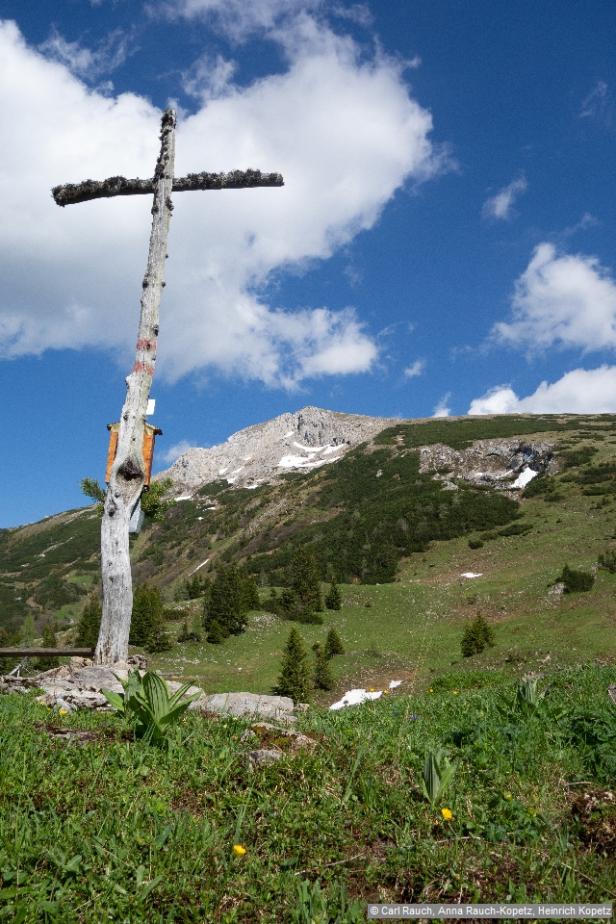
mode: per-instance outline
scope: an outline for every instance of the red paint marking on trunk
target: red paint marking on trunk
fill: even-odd
[[[142,339],[138,339],[136,345],[136,350],[150,350],[155,349],[156,345],[156,339],[150,339],[144,338]]]
[[[133,372],[138,373],[143,372],[153,377],[154,371],[154,367],[152,364],[145,362],[138,361],[134,363]]]

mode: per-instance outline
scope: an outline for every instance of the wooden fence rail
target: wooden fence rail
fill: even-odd
[[[42,648],[0,648],[0,658],[29,657],[42,657],[65,656],[85,657],[90,658],[94,655],[94,648]]]

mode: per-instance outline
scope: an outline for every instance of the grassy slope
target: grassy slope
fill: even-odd
[[[342,713],[312,712],[302,718],[302,728],[318,740],[314,754],[287,755],[280,763],[250,773],[246,757],[254,743],[242,739],[244,722],[187,717],[168,753],[130,740],[116,716],[83,714],[61,718],[23,696],[2,697],[0,708],[0,920],[70,924],[105,920],[139,922],[263,922],[267,924],[351,924],[364,921],[366,902],[479,901],[603,902],[616,898],[616,884],[610,852],[616,845],[616,814],[607,789],[616,774],[616,721],[605,687],[616,680],[615,668],[588,667],[556,673],[540,710],[526,714],[515,705],[512,687],[500,682],[490,689],[425,693],[409,698],[395,695]],[[430,806],[420,791],[425,749],[445,746],[456,766],[452,788]],[[52,737],[54,731],[76,728],[93,731],[92,740],[76,743]],[[241,859],[231,849],[238,843],[246,848]],[[454,813],[450,821],[443,820],[443,807]]]
[[[575,468],[554,478],[564,499],[554,504],[537,496],[522,501],[523,521],[534,526],[527,535],[495,538],[478,549],[469,549],[467,537],[434,543],[427,552],[414,555],[403,565],[398,581],[390,585],[342,585],[343,607],[339,613],[325,612],[325,626],[300,626],[306,644],[323,639],[329,625],[335,625],[345,642],[346,654],[335,663],[336,694],[353,686],[381,686],[394,677],[425,688],[433,674],[468,672],[484,668],[516,673],[553,666],[581,663],[590,658],[616,658],[616,576],[600,570],[592,592],[554,597],[547,592],[565,564],[585,569],[595,565],[600,552],[613,543],[616,526],[616,495],[610,495],[605,506],[602,498],[583,495],[578,484],[564,480]],[[282,648],[288,634],[288,623],[253,617],[248,632],[219,646],[190,643],[157,658],[155,664],[176,677],[194,677],[209,690],[247,689],[253,691],[268,689],[275,683]],[[495,628],[496,647],[467,660],[460,657],[459,642],[466,621],[480,611]],[[594,444],[597,449],[592,465],[614,457],[614,437]],[[460,577],[464,571],[481,572],[482,578],[467,580]],[[589,441],[583,437],[576,445],[587,445]]]

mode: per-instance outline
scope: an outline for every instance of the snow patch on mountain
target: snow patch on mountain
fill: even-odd
[[[269,421],[246,428],[232,435],[225,443],[207,448],[191,448],[184,452],[170,468],[158,474],[155,479],[170,478],[178,495],[192,492],[211,482],[223,479],[234,486],[253,489],[264,483],[275,481],[286,471],[309,471],[337,461],[350,449],[372,438],[382,430],[397,422],[393,419],[342,413],[309,406],[294,413],[286,413]]]

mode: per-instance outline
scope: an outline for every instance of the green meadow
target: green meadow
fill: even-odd
[[[351,924],[365,920],[367,902],[481,901],[604,902],[616,898],[613,858],[616,841],[616,807],[612,790],[616,771],[616,711],[607,696],[607,686],[616,680],[615,667],[589,666],[557,670],[539,684],[540,698],[532,705],[522,703],[511,680],[487,673],[458,688],[444,682],[411,695],[393,693],[374,702],[335,713],[317,708],[301,716],[300,728],[316,742],[312,751],[285,754],[277,764],[250,770],[244,721],[188,715],[174,731],[169,748],[160,750],[132,738],[130,728],[117,715],[80,713],[62,717],[35,703],[30,695],[3,696],[0,716],[0,920],[26,924],[94,922],[268,922],[274,924]],[[429,802],[421,786],[426,752],[443,750],[454,770],[448,787]],[[69,738],[66,731],[81,732],[81,739]]]

